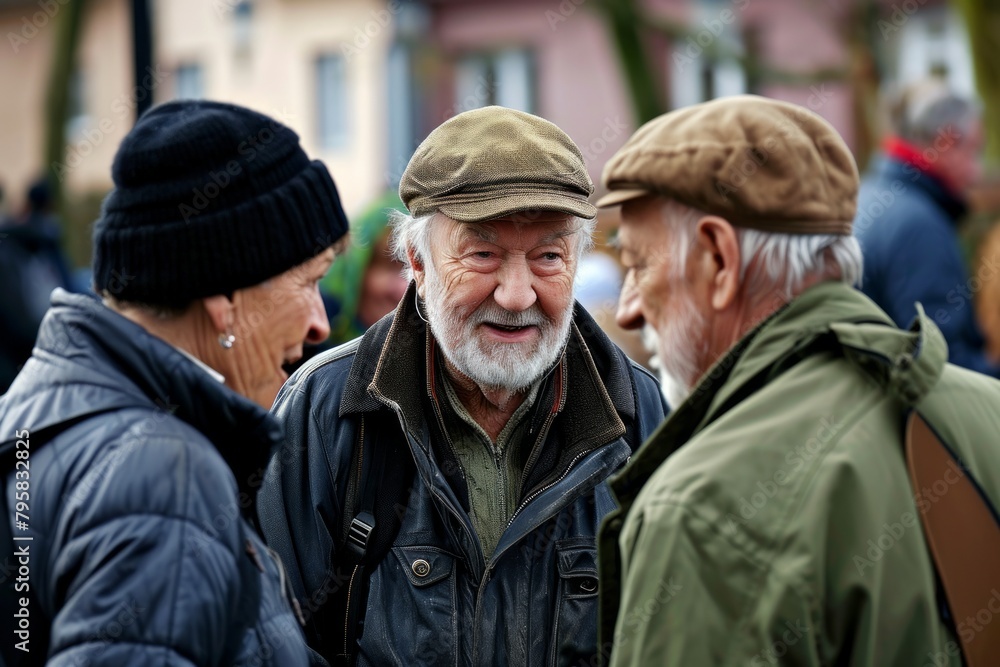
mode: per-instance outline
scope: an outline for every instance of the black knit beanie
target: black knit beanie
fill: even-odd
[[[309,160],[293,131],[265,115],[235,105],[206,101],[177,101],[158,106],[143,115],[119,147],[112,170],[115,187],[105,202],[94,232],[93,284],[98,292],[106,290],[117,300],[165,306],[184,306],[196,299],[257,285],[319,254],[346,234],[349,226],[331,176],[322,162]]]

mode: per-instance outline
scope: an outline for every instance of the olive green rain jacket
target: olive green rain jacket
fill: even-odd
[[[826,282],[809,289],[742,339],[707,375],[685,403],[663,423],[611,484],[622,508],[606,517],[600,537],[602,655],[614,666],[839,665],[883,667],[961,665],[955,632],[973,638],[986,622],[1000,623],[1000,591],[983,591],[983,611],[974,618],[954,619],[954,633],[942,620],[934,570],[919,519],[920,508],[938,501],[964,473],[958,466],[928,488],[913,493],[905,465],[903,438],[906,412],[915,407],[970,470],[996,508],[1000,499],[1000,382],[946,363],[947,349],[940,331],[921,310],[910,332],[899,330],[867,297],[841,283]]]

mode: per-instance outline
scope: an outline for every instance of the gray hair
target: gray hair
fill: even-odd
[[[748,292],[755,295],[772,289],[785,300],[790,300],[803,291],[807,279],[831,274],[831,269],[836,269],[841,281],[853,286],[861,281],[863,266],[863,259],[859,243],[854,236],[820,234],[810,235],[774,233],[736,227],[741,257],[740,279],[748,282]],[[708,214],[670,199],[663,208],[663,220],[672,232],[672,264],[676,275],[683,275],[697,220]]]
[[[389,214],[392,236],[390,240],[390,248],[393,256],[405,266],[407,278],[413,280],[413,272],[407,252],[412,247],[417,258],[425,263],[430,257],[430,240],[432,225],[439,213],[415,217],[401,211],[391,210]],[[597,223],[596,218],[591,219],[572,217],[572,223],[576,232],[578,232],[577,258],[581,257],[594,246],[593,233]]]
[[[942,132],[950,129],[962,136],[967,135],[980,116],[979,107],[971,100],[960,96],[951,91],[944,82],[933,80],[912,84],[899,94],[890,112],[896,133],[904,140],[920,145],[927,145],[933,142]]]

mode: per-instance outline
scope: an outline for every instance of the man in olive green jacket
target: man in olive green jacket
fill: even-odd
[[[861,277],[861,257],[851,230],[857,192],[857,170],[837,132],[815,114],[789,104],[747,96],[719,100],[666,114],[642,127],[607,165],[603,179],[611,192],[599,205],[622,205],[621,252],[628,273],[618,316],[623,327],[645,327],[654,338],[674,411],[611,484],[621,508],[606,519],[601,534],[601,647],[614,666],[815,665],[890,666],[961,665],[958,637],[972,641],[991,622],[1000,623],[1000,592],[983,590],[981,614],[946,620],[920,516],[971,473],[994,506],[1000,501],[1000,382],[948,364],[944,336],[922,312],[909,331],[898,330],[887,315],[851,286]],[[906,415],[916,408],[967,467],[955,465],[931,485],[914,491],[907,474],[903,438]]]

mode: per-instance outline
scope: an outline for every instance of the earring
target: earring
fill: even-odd
[[[231,334],[226,335],[220,334],[218,339],[220,346],[224,349],[228,350],[232,348],[236,340],[235,336]]]

